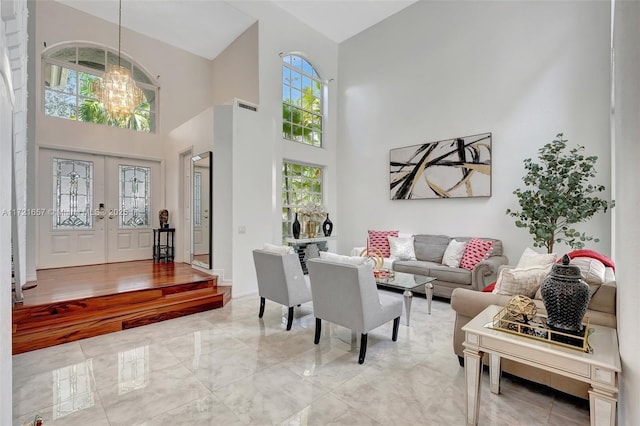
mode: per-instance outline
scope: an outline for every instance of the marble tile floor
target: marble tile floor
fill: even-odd
[[[267,300],[264,319],[257,319],[259,299],[254,295],[233,299],[224,308],[13,356],[13,407],[14,425],[21,426],[38,415],[44,417],[44,425],[137,425],[141,426],[184,425],[465,425],[464,375],[451,346],[454,314],[447,301],[433,300],[432,315],[427,315],[426,300],[415,296],[411,313],[411,327],[400,325],[398,342],[391,342],[391,323],[370,332],[365,364],[358,365],[358,341],[353,341],[350,330],[324,323],[320,345],[314,345],[314,319],[310,302],[296,309],[292,331],[286,332],[286,309]],[[480,425],[589,425],[588,404],[549,389],[506,377],[502,379],[500,396],[488,392],[488,375],[485,371],[482,384]]]

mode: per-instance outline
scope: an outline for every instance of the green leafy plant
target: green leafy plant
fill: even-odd
[[[524,160],[525,175],[523,179],[526,189],[516,189],[513,193],[518,199],[521,211],[506,210],[506,214],[515,218],[515,225],[520,228],[527,228],[533,239],[535,247],[546,247],[548,254],[553,252],[554,244],[563,242],[573,249],[583,248],[587,241],[599,242],[598,239],[576,230],[571,225],[586,221],[599,212],[606,212],[608,208],[614,207],[614,201],[609,202],[594,195],[605,190],[604,185],[596,185],[589,182],[596,176],[595,164],[598,156],[584,156],[584,146],[573,147],[567,152],[567,140],[563,139],[563,134],[559,133],[554,141],[543,146],[538,152],[539,163],[535,163],[529,158]]]

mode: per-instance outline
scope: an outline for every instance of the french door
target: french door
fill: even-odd
[[[152,258],[153,227],[158,226],[157,215],[151,214],[160,210],[161,194],[160,164],[157,162],[46,149],[41,149],[39,160],[39,208],[34,211],[39,216],[38,268],[49,268],[148,259]]]

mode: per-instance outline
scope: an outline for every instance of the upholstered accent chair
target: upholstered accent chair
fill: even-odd
[[[294,314],[294,306],[311,301],[311,296],[308,279],[303,273],[298,254],[287,254],[277,253],[265,250],[255,249],[253,253],[254,263],[256,271],[260,301],[259,319],[263,317],[266,299],[288,307],[287,330],[291,330]]]
[[[400,317],[402,313],[402,300],[379,293],[375,281],[371,265],[366,263],[357,265],[345,263],[338,263],[321,259],[311,259],[307,263],[309,273],[314,313],[316,320],[315,336],[314,343],[318,344],[320,339],[322,319],[350,329],[361,334],[361,341],[359,357],[359,364],[364,363],[366,353],[368,332],[384,324],[389,321],[394,320],[392,336],[393,341],[397,340]]]

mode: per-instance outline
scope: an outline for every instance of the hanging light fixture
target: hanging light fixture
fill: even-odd
[[[122,27],[121,22],[122,4],[122,0],[119,0],[118,43],[118,65],[107,65],[106,72],[103,78],[102,82],[98,81],[94,82],[94,91],[97,95],[100,102],[103,104],[111,118],[119,121],[127,118],[134,113],[135,109],[144,99],[142,90],[137,87],[131,74],[131,70],[121,66],[121,35]]]

